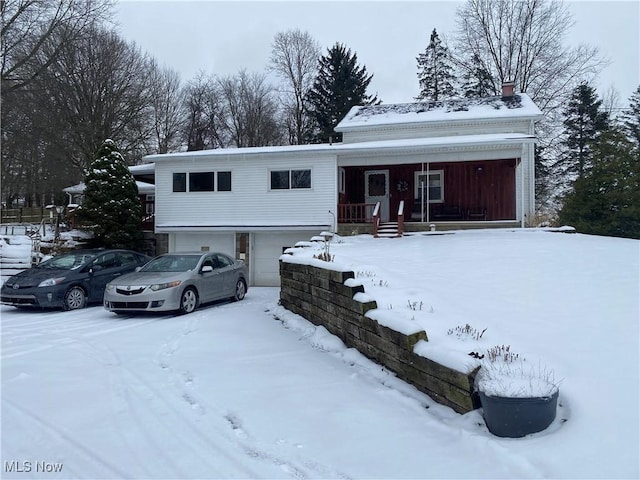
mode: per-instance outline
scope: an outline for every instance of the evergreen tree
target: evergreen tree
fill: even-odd
[[[535,188],[536,213],[546,214],[553,210],[552,202],[554,194],[554,186],[551,173],[549,166],[548,153],[544,146],[536,145],[534,149]]]
[[[497,90],[492,75],[480,60],[477,54],[474,54],[472,58],[468,63],[468,68],[462,75],[463,82],[461,87],[463,96],[467,98],[480,97],[485,97],[495,95]]]
[[[582,83],[573,90],[569,103],[564,111],[565,120],[563,121],[565,137],[564,143],[565,153],[555,166],[562,177],[571,180],[583,178],[592,166],[593,149],[597,144],[602,133],[609,128],[609,117],[607,113],[599,110],[602,103],[598,98],[594,88],[586,83]]]
[[[85,178],[85,188],[83,205],[80,211],[83,220],[89,223],[97,241],[108,248],[119,248],[140,249],[142,240],[141,222],[142,214],[142,207],[138,195],[137,185],[120,152],[113,140],[105,140],[97,153],[97,157],[91,164]]]
[[[364,66],[360,67],[357,63],[357,55],[340,43],[336,43],[326,54],[320,58],[319,71],[312,88],[308,94],[309,113],[316,125],[317,132],[312,140],[316,142],[328,142],[331,136],[336,141],[341,141],[341,134],[334,132],[334,128],[344,117],[353,106],[377,104],[379,101],[376,96],[367,95],[366,90],[374,75],[368,75]]]
[[[640,85],[630,98],[630,103],[629,110],[622,115],[622,123],[625,132],[633,144],[637,154],[640,154]]]
[[[593,167],[583,176],[576,180],[573,190],[565,197],[563,206],[559,213],[559,221],[563,224],[573,225],[579,232],[584,233],[640,239],[640,164],[631,144],[622,131],[612,129],[602,135],[599,142],[593,146]]]
[[[454,86],[455,80],[451,59],[448,48],[441,41],[435,29],[431,33],[429,44],[423,53],[419,54],[417,58],[419,72],[418,73],[420,92],[416,99],[425,101],[430,100],[436,101],[456,96],[456,91]]]

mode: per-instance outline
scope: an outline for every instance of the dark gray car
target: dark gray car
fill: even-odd
[[[132,272],[149,261],[150,257],[133,251],[113,249],[95,249],[93,250],[79,250],[57,255],[33,267],[11,277],[2,285],[0,296],[1,303],[18,307],[61,308],[68,310],[82,308],[91,303],[101,303],[106,285],[116,277]]]

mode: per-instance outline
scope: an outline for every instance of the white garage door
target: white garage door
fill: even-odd
[[[235,258],[235,233],[201,233],[195,232],[193,233],[183,233],[175,234],[175,247],[172,251],[202,251],[208,248],[209,251],[213,251],[225,253]]]
[[[282,254],[285,248],[292,247],[299,241],[309,241],[313,236],[319,233],[316,231],[295,231],[297,232],[279,233],[254,233],[252,236],[252,275],[253,285],[260,286],[280,286],[279,271],[279,258]]]

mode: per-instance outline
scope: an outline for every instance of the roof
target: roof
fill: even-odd
[[[155,194],[155,185],[146,182],[136,181],[136,184],[138,188],[138,192],[141,194]],[[80,183],[63,189],[64,192],[70,194],[81,194],[85,191],[85,186],[84,181]]]
[[[131,172],[132,174],[137,175],[145,175],[154,174],[155,170],[155,165],[152,163],[145,163],[145,164],[130,166],[128,168]]]
[[[415,123],[437,123],[467,121],[477,121],[495,119],[514,118],[538,120],[544,115],[527,94],[522,93],[509,97],[496,96],[477,98],[466,98],[427,102],[396,104],[385,104],[353,107],[341,122],[336,126],[335,130],[340,132],[374,126],[384,126]]]
[[[516,144],[535,143],[536,135],[517,133],[496,133],[492,134],[460,135],[386,140],[348,143],[321,144],[236,148],[204,150],[152,155],[145,158],[152,158],[156,161],[184,158],[237,156],[245,156],[261,154],[308,153],[331,153],[336,155],[354,153],[388,150],[394,150],[399,151],[418,148],[425,149],[466,147],[483,145]]]

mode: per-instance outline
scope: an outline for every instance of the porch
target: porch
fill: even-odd
[[[518,221],[470,221],[452,222],[448,221],[444,222],[409,222],[405,221],[403,225],[403,234],[414,232],[419,232],[434,231],[441,232],[454,230],[475,229],[500,228],[520,228],[522,224]],[[371,234],[373,230],[373,221],[365,223],[342,223],[338,222],[337,229],[338,235],[349,236],[347,235]]]
[[[338,218],[339,230],[346,231],[367,229],[363,226],[373,222],[375,204],[380,203],[379,218],[381,222],[398,221],[398,216],[402,216],[406,231],[427,231],[433,223],[437,229],[484,228],[522,225],[523,212],[518,216],[517,186],[516,170],[520,163],[518,158],[493,160],[370,166],[345,166],[340,169],[341,188],[339,193]]]

